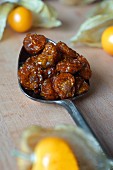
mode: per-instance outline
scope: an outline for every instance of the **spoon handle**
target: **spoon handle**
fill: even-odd
[[[111,156],[106,146],[105,147],[105,143],[101,140],[99,138],[93,130],[88,124],[82,114],[80,113],[72,100],[66,99],[67,100],[62,100],[62,103],[58,103],[60,104],[67,109],[67,110],[73,119],[75,123],[87,133],[91,134],[95,139],[101,147],[108,157],[112,157]]]
[[[73,119],[74,121],[77,125],[78,126],[82,128],[85,132],[90,133],[91,133],[91,131],[88,124],[87,124],[85,120],[78,110],[74,103],[73,102],[73,101],[67,99],[62,102],[62,106],[64,106],[67,110]]]

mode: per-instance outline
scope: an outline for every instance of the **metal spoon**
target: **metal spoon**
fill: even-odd
[[[40,95],[35,94],[33,91],[27,90],[22,86],[18,78],[18,81],[20,88],[25,95],[31,99],[42,103],[54,104],[58,104],[62,106],[67,109],[67,110],[73,119],[75,123],[87,133],[89,133],[94,136],[102,148],[105,153],[109,156],[109,153],[103,142],[100,140],[93,130],[94,129],[91,129],[83,116],[78,110],[73,101],[80,97],[84,95],[84,94],[77,96],[74,97],[69,99],[57,100],[47,100],[43,99]],[[18,69],[19,69],[29,56],[29,55],[26,51],[24,47],[22,47],[22,48],[19,55],[18,64]],[[52,43],[56,44],[55,42],[49,39],[47,39],[48,42],[52,42]]]

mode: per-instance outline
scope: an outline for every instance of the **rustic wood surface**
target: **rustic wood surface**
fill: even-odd
[[[19,52],[22,45],[23,37],[24,39],[25,34],[20,34],[13,31],[8,27],[5,31],[3,39],[0,43],[0,170],[14,170],[18,169],[16,163],[15,159],[10,154],[12,149],[18,146],[18,143],[21,132],[28,126],[33,124],[40,125],[45,127],[49,126],[53,126],[64,123],[75,125],[72,119],[66,110],[62,107],[57,105],[51,104],[44,104],[33,101],[24,95],[19,88],[17,78],[17,65]],[[81,98],[75,101],[75,103],[79,109],[83,114],[90,125],[94,130],[99,137],[104,143],[110,154],[113,156],[113,58],[107,54],[101,49],[94,48],[90,48],[82,45],[83,46],[73,46],[78,52],[86,57],[90,63],[92,71],[91,88],[88,94]],[[66,6],[54,1],[49,2],[57,9],[59,16],[60,20],[62,20],[63,24],[61,27],[52,29],[45,29],[39,28],[30,30],[33,32],[37,32],[39,34],[43,34],[57,42],[57,41],[61,40],[67,43],[72,47],[72,46],[69,42],[69,40],[77,31],[81,23],[86,19],[85,15],[88,10],[92,8],[91,6],[82,7]]]

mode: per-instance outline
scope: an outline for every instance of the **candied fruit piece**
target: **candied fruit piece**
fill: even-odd
[[[28,33],[24,39],[23,43],[24,47],[28,53],[32,54],[32,55],[36,54],[40,51],[44,49],[45,45],[47,42],[46,37],[44,35],[40,35],[34,34],[29,33],[29,35]]]
[[[43,83],[42,82],[41,91],[40,95],[44,97],[45,99],[49,100],[53,100],[58,98],[58,94],[54,91],[53,87],[52,83],[53,85],[52,80],[53,79],[47,78],[49,79],[45,79]]]
[[[38,64],[40,64],[43,68],[47,68],[55,65],[56,64],[58,55],[56,47],[53,43],[49,42],[45,45],[45,47],[43,51],[38,57]]]
[[[68,98],[70,98],[74,96],[75,90],[75,81],[74,76],[69,73],[60,73],[60,74],[54,77],[53,82],[53,86],[55,91],[57,92],[61,99]]]

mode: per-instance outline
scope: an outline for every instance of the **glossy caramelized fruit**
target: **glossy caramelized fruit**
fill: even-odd
[[[24,38],[23,45],[28,56],[28,57],[24,64],[19,68],[18,73],[19,80],[21,84],[25,89],[33,91],[35,94],[39,95],[43,98],[48,100],[61,99],[71,98],[75,96],[83,93],[89,90],[89,85],[88,83],[91,76],[91,71],[90,66],[86,58],[81,55],[80,55],[75,51],[67,46],[64,42],[52,43],[54,42],[48,42],[47,38],[43,35],[31,34],[29,34]]]

